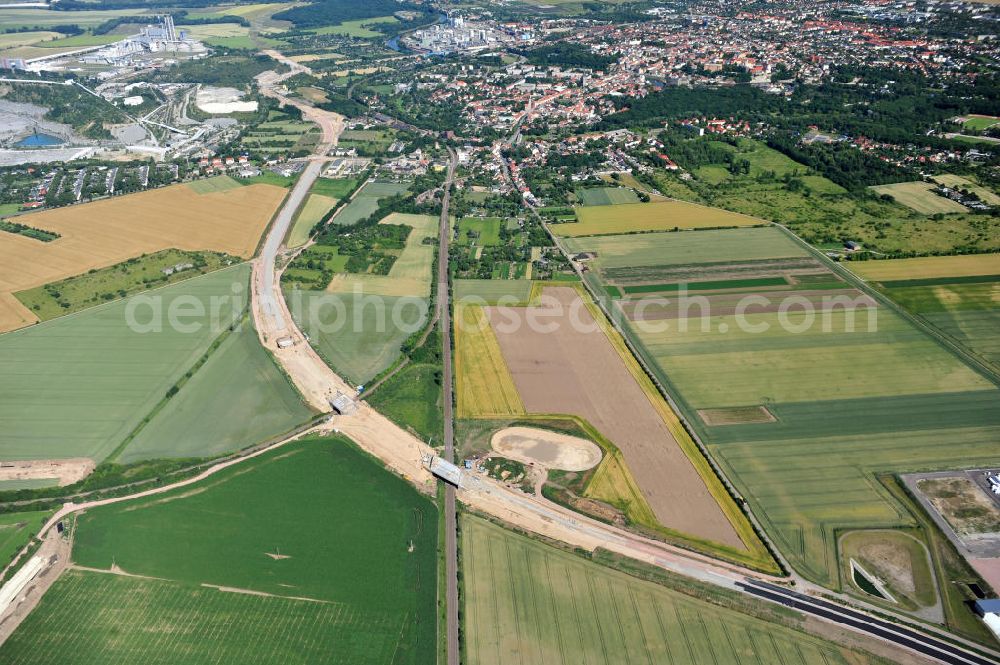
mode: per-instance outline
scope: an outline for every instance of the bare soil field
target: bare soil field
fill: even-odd
[[[597,324],[575,290],[567,287],[547,287],[543,293],[556,299],[558,304],[544,302],[534,310],[561,308],[564,313],[574,308],[579,325],[571,325],[568,316],[558,322],[540,312],[548,325],[555,323],[554,330],[545,333],[540,326],[508,326],[507,315],[494,307],[486,308],[499,344],[527,412],[569,414],[584,418],[620,448],[629,467],[657,518],[663,525],[684,533],[740,549],[746,548],[726,515],[646,394],[626,367],[622,358]]]
[[[43,479],[58,478],[58,486],[65,486],[81,480],[91,473],[95,467],[95,462],[88,458],[69,458],[64,459],[10,461],[0,462],[0,481]]]
[[[109,266],[143,254],[173,248],[188,250],[212,250],[249,258],[255,250],[261,235],[286,193],[285,189],[273,185],[257,184],[225,191],[200,194],[192,187],[185,184],[22,216],[23,224],[60,234],[60,238],[48,243],[15,234],[0,233],[0,333],[37,320],[35,316],[10,294],[84,273],[91,269]]]
[[[502,456],[519,461],[548,468],[570,471],[583,471],[594,467],[601,461],[602,453],[599,446],[588,440],[543,429],[526,427],[510,427],[497,431],[491,439],[491,447]]]
[[[1000,531],[1000,510],[979,486],[964,476],[919,480],[918,487],[960,537]]]

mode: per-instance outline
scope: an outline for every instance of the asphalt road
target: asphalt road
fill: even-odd
[[[457,160],[456,154],[449,148],[450,158],[444,190],[439,231],[439,250],[437,284],[437,316],[442,336],[444,443],[444,459],[454,462],[454,429],[451,329],[449,293],[449,251],[450,235],[449,210],[451,189]],[[446,575],[447,635],[447,665],[458,665],[460,660],[459,629],[456,495],[453,485],[445,483]]]
[[[736,584],[744,592],[848,627],[909,649],[944,663],[959,665],[995,665],[998,661],[977,655],[957,646],[929,635],[912,630],[830,602],[794,592],[782,587],[763,582],[749,581]]]

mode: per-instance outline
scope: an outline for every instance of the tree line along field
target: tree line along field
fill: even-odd
[[[782,663],[809,665],[886,662],[795,630],[801,619],[794,614],[783,618],[786,625],[764,621],[616,571],[505,530],[478,517],[462,517],[461,553],[464,569],[465,656],[471,665],[495,665],[520,662],[565,664],[588,663],[615,665],[655,663],[675,665],[708,663],[742,665]]]
[[[98,462],[118,453],[131,460],[148,454],[155,457],[200,456],[243,447],[281,433],[307,420],[310,415],[289,383],[259,345],[250,323],[233,333],[227,329],[242,320],[249,278],[249,265],[241,264],[138,296],[100,306],[0,336],[0,419],[6,425],[0,433],[0,456],[10,459],[43,459],[65,457],[88,457]],[[179,319],[195,329],[187,331],[170,325],[167,314],[175,302],[192,301],[205,309],[202,314]],[[152,324],[154,314],[150,302],[162,313],[162,330],[129,327],[126,315],[132,302],[135,324]],[[120,450],[139,426],[151,418],[134,442],[138,448]],[[213,298],[220,299],[216,324],[212,325]],[[232,299],[233,293],[242,293],[243,303]]]
[[[764,220],[720,209],[677,200],[643,203],[623,203],[616,205],[585,205],[576,209],[577,222],[554,224],[549,228],[557,235],[567,237],[681,229],[752,226],[766,224]]]
[[[77,520],[73,558],[76,566],[58,580],[0,650],[4,663],[131,663],[268,663],[421,664],[434,661],[436,635],[436,566],[437,514],[434,504],[401,479],[393,477],[343,437],[301,439],[223,471],[191,488],[91,510]],[[139,578],[113,573],[120,570]]]
[[[852,271],[869,280],[874,286],[909,312],[918,317],[943,335],[962,345],[970,352],[1000,372],[1000,254],[984,254],[853,263],[848,264]]]
[[[598,292],[610,282],[687,280],[728,271],[735,288],[697,292],[708,300],[709,309],[648,309],[639,317],[631,296],[606,303],[621,317],[625,332],[671,395],[793,566],[807,578],[832,588],[839,587],[837,534],[845,530],[915,526],[915,517],[888,493],[881,481],[882,474],[995,465],[1000,461],[995,443],[1000,433],[1000,393],[992,381],[973,370],[922,331],[845,282],[829,292],[814,286],[841,279],[826,263],[776,228],[578,238],[566,243],[571,251],[598,251],[586,279]],[[746,329],[732,311],[733,299],[747,296],[768,297],[775,303],[792,296],[817,306],[815,324],[794,331],[784,328],[777,308],[757,306],[746,313],[748,324],[766,324],[766,331]],[[788,274],[788,287],[741,286],[738,281],[758,274]],[[824,313],[823,293],[847,295],[854,304]],[[732,412],[733,418],[705,421],[704,413]],[[940,593],[957,593],[950,579],[940,579]],[[786,322],[800,326],[805,318],[792,312]],[[769,418],[739,418],[763,410]],[[877,324],[872,330],[866,324],[873,313]],[[857,322],[852,332],[847,325],[852,316]]]
[[[210,250],[244,258],[252,255],[266,226],[286,193],[281,187],[260,184],[201,193],[198,188],[222,178],[191,184],[181,184],[85,204],[53,209],[21,216],[22,223],[61,235],[56,241],[45,242],[9,233],[0,234],[0,331],[10,330],[38,320],[36,316],[17,301],[11,293],[33,288],[120,263],[141,255],[173,248],[190,251]]]

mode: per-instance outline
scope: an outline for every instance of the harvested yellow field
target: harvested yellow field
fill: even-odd
[[[939,256],[857,262],[845,263],[854,273],[870,281],[883,281],[975,276],[1000,274],[1000,254],[979,254],[975,255]]]
[[[61,235],[58,239],[48,243],[9,233],[0,233],[0,331],[11,330],[38,319],[9,294],[82,274],[91,269],[110,266],[140,255],[170,248],[217,251],[248,258],[254,253],[260,237],[286,193],[285,189],[273,185],[259,184],[202,194],[183,184],[105,200],[19,216],[19,222]]]
[[[524,414],[525,410],[496,338],[481,306],[456,306],[455,317],[455,369],[457,393],[456,417],[463,418],[512,416]]]
[[[570,237],[643,231],[661,231],[675,229],[701,229],[705,228],[753,226],[767,223],[760,219],[724,210],[676,200],[645,203],[578,207],[576,211],[578,221],[574,223],[555,224],[550,227],[556,235]]]

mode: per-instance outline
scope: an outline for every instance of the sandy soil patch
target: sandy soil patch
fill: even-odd
[[[58,486],[66,486],[81,480],[91,473],[95,467],[95,462],[88,458],[70,458],[64,459],[17,461],[0,461],[0,481],[41,479],[58,478]]]
[[[682,532],[741,549],[745,547],[726,515],[646,394],[629,371],[621,357],[586,308],[580,306],[577,291],[567,287],[549,287],[543,292],[559,301],[564,315],[573,307],[580,325],[570,325],[568,317],[557,321],[550,316],[538,316],[547,324],[558,323],[554,331],[546,332],[539,326],[504,326],[508,318],[495,307],[486,308],[502,352],[527,412],[573,414],[586,419],[621,450],[627,465],[659,521],[664,525]]]
[[[258,101],[242,101],[243,94],[235,88],[215,87],[206,86],[199,89],[196,95],[196,106],[205,113],[218,114],[223,114],[237,112],[255,112],[258,107]]]
[[[491,447],[500,455],[520,462],[569,471],[582,471],[595,467],[601,460],[603,454],[597,445],[585,439],[542,429],[525,427],[509,427],[496,432],[491,439]]]
[[[959,536],[1000,532],[1000,510],[992,500],[977,484],[965,477],[923,479],[918,482],[918,487]]]
[[[248,258],[253,254],[261,235],[286,193],[284,188],[261,183],[227,190],[200,194],[187,185],[177,185],[110,199],[23,215],[18,220],[30,226],[59,233],[62,237],[47,243],[11,233],[0,233],[0,333],[36,319],[34,315],[8,294],[81,274],[92,268],[106,267],[140,255],[172,248],[187,250],[213,250]]]

